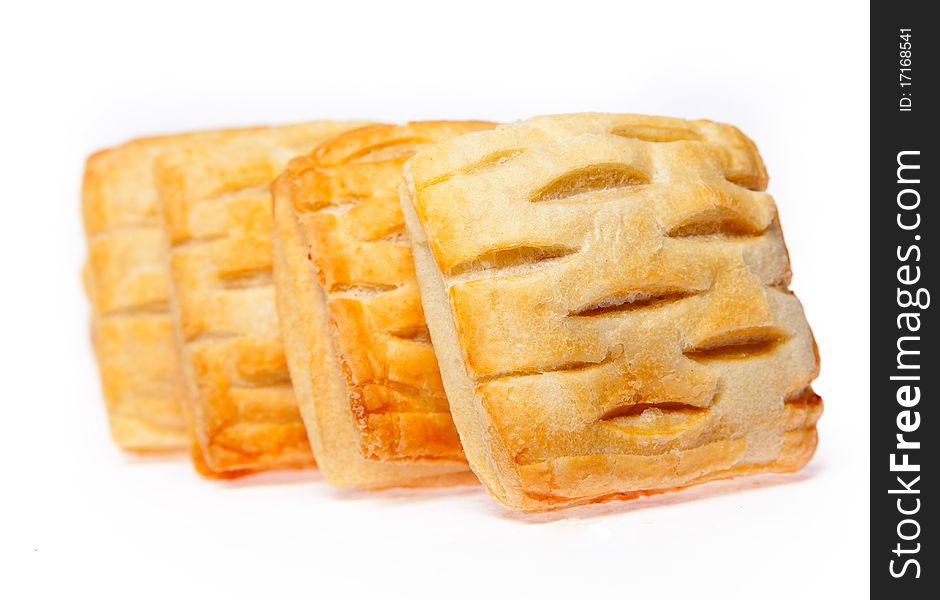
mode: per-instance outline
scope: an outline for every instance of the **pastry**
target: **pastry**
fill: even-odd
[[[493,126],[477,122],[419,122],[403,126],[375,125],[347,132],[323,143],[309,155],[294,159],[272,186],[275,205],[275,278],[280,319],[284,326],[287,357],[301,410],[322,474],[331,484],[356,487],[425,486],[473,481],[451,418],[425,323],[398,197],[402,163],[419,147],[461,133]]]
[[[88,254],[84,272],[85,287],[91,303],[91,332],[113,440],[124,450],[141,452],[176,450],[186,447],[187,433],[180,403],[184,394],[167,301],[166,257],[151,170],[155,156],[176,142],[176,137],[142,139],[96,153],[88,159],[83,183],[82,206]]]
[[[268,184],[294,155],[307,152],[323,139],[353,126],[347,123],[315,122],[299,125],[236,131],[165,152],[157,158],[155,177],[165,232],[169,245],[170,302],[187,393],[187,407],[195,441],[194,462],[203,474],[224,477],[273,468],[306,466],[314,462],[291,387],[275,307],[271,268],[272,218]]]
[[[541,510],[665,490],[730,476],[801,469],[814,452],[822,404],[810,385],[818,372],[818,353],[800,304],[791,291],[788,257],[763,163],[753,143],[734,127],[708,122],[626,115],[576,114],[543,117],[461,136],[420,150],[405,166],[402,199],[426,316],[450,405],[470,465],[495,498],[511,509]]]

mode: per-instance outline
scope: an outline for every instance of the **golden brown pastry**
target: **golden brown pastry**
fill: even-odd
[[[156,182],[170,254],[171,306],[179,344],[191,422],[196,443],[195,462],[204,475],[231,476],[264,469],[310,465],[314,461],[291,387],[275,307],[271,268],[271,244],[272,224],[269,184],[292,156],[307,152],[323,139],[353,126],[347,123],[315,122],[298,125],[237,131],[164,153],[156,161]]]
[[[513,509],[540,510],[684,486],[718,478],[769,471],[793,471],[803,466],[814,452],[821,401],[809,385],[819,372],[815,343],[799,302],[789,289],[790,267],[764,166],[754,144],[734,127],[708,122],[625,115],[577,114],[542,117],[448,140],[421,151],[405,165],[403,201],[424,307],[453,415],[470,465],[498,501]]]
[[[92,306],[92,336],[113,438],[122,449],[141,452],[176,450],[186,447],[188,436],[181,406],[185,391],[182,383],[168,303],[165,241],[161,230],[153,173],[154,159],[162,152],[195,136],[186,135],[142,139],[96,153],[88,158],[83,185],[82,206],[89,256],[84,271],[85,286]]]
[[[449,411],[423,315],[398,197],[402,163],[419,147],[461,133],[493,126],[477,122],[420,122],[403,126],[375,125],[345,133],[324,143],[308,156],[295,159],[271,187],[275,201],[275,276],[279,313],[284,327],[288,361],[302,413],[321,470],[328,482],[343,486],[371,487],[440,485],[474,480],[467,466]]]

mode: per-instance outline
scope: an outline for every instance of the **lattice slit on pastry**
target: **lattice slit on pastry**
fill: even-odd
[[[348,123],[314,122],[299,125],[221,132],[166,150],[157,159],[155,169],[156,186],[169,249],[170,299],[186,391],[186,406],[194,440],[193,460],[205,476],[229,477],[267,469],[311,465],[313,458],[290,382],[275,305],[272,274],[272,223],[269,184],[293,156],[309,151],[324,139],[355,126]]]
[[[752,142],[733,127],[708,122],[625,115],[582,114],[544,117],[460,136],[423,149],[405,164],[402,202],[426,315],[454,420],[471,466],[497,500],[514,509],[539,510],[675,488],[727,476],[799,469],[812,457],[822,404],[810,386],[819,369],[815,343],[798,300],[788,291],[789,263],[762,161]]]
[[[324,478],[337,485],[362,487],[423,486],[472,481],[449,410],[423,314],[398,197],[402,163],[421,147],[461,133],[488,128],[491,124],[472,122],[422,122],[403,126],[375,125],[339,135],[306,156],[295,159],[272,186],[275,205],[275,275],[279,315],[284,326],[287,357],[301,409]]]

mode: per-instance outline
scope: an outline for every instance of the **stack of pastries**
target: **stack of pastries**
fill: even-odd
[[[416,122],[403,125],[321,121],[278,127],[203,132],[136,140],[89,157],[83,186],[83,213],[88,243],[85,283],[91,305],[91,329],[112,435],[120,448],[138,453],[187,449],[197,470],[206,477],[229,478],[270,469],[319,467],[329,484],[363,488],[443,486],[480,481],[497,501],[510,509],[534,511],[635,496],[738,475],[799,470],[813,456],[822,404],[810,385],[818,372],[818,351],[799,302],[790,290],[789,260],[763,162],[753,142],[734,127],[705,121],[613,114],[550,115],[505,125],[476,121]]]

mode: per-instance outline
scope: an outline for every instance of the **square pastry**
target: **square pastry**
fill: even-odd
[[[314,461],[293,394],[276,313],[271,268],[272,220],[269,184],[293,156],[308,152],[322,140],[354,125],[346,123],[315,122],[298,125],[235,131],[162,153],[156,164],[156,184],[169,246],[170,298],[187,392],[187,406],[195,440],[194,462],[203,474],[224,477],[266,469],[310,465]]]
[[[187,447],[188,437],[181,404],[185,395],[168,304],[168,283],[165,242],[161,228],[153,172],[154,159],[163,151],[193,139],[193,135],[140,139],[96,153],[88,158],[83,182],[82,205],[88,256],[83,275],[91,307],[91,332],[113,440],[124,450],[142,452],[177,450]]]
[[[356,487],[427,486],[472,481],[449,410],[423,314],[398,196],[402,165],[418,148],[462,133],[494,126],[477,122],[419,122],[402,126],[375,125],[344,133],[324,143],[309,155],[294,159],[272,186],[275,204],[275,277],[280,318],[284,326],[288,362],[300,406],[321,471],[331,484]]]
[[[708,122],[626,115],[578,114],[541,117],[451,139],[419,151],[405,166],[402,199],[425,311],[450,405],[470,465],[491,492],[506,507],[523,510],[547,509],[681,487],[726,476],[800,469],[814,453],[821,402],[810,386],[819,371],[816,347],[801,306],[789,288],[790,265],[764,167],[754,144],[734,127]]]

